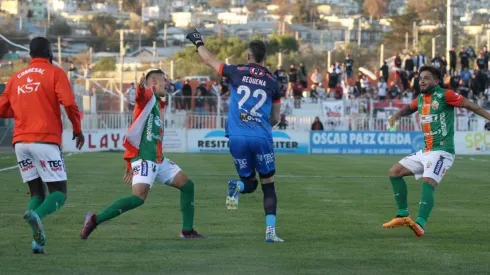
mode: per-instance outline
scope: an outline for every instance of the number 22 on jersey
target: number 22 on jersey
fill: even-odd
[[[239,100],[238,105],[239,109],[243,109],[243,105],[247,103],[248,100],[252,101],[257,101],[250,111],[250,114],[254,116],[262,116],[262,114],[256,112],[262,107],[262,106],[265,102],[267,98],[267,94],[264,90],[260,89],[255,90],[252,94],[250,88],[246,86],[242,85],[237,88],[237,93],[241,95],[243,92],[244,96]],[[252,99],[250,99],[250,98],[251,93],[252,95]]]

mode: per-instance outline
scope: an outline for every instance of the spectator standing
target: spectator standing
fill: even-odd
[[[131,112],[133,112],[136,101],[136,94],[135,83],[131,83],[130,87],[126,90],[125,95],[127,96],[128,104],[128,110]]]
[[[381,72],[381,77],[382,77],[386,80],[384,81],[388,81],[389,75],[389,68],[386,61],[385,61],[381,68],[379,69]]]
[[[457,56],[454,48],[451,48],[449,52],[449,59],[450,69],[449,73],[451,76],[455,73],[456,69],[457,60]]]
[[[324,129],[324,127],[318,116],[316,117],[315,117],[314,121],[311,127],[311,130],[314,131],[323,131]]]
[[[425,55],[421,52],[420,51],[416,59],[416,65],[417,69],[419,69],[423,66],[427,64],[427,59]]]
[[[490,53],[487,49],[487,46],[484,46],[482,49],[482,53],[485,60],[485,70],[488,70],[489,69]]]
[[[468,86],[471,79],[471,73],[468,68],[469,67],[464,67],[462,71],[460,73],[461,80],[462,80],[465,86]]]
[[[459,53],[461,68],[469,68],[469,57],[465,47],[463,47],[461,52]]]
[[[411,77],[414,71],[415,64],[414,63],[413,58],[411,53],[406,59],[405,62],[404,68],[409,78]]]
[[[351,84],[350,82],[353,77],[354,72],[353,67],[354,62],[349,53],[348,55],[346,55],[344,62],[346,77],[348,83]]]
[[[301,104],[303,88],[304,88],[301,82],[300,83],[299,81],[294,84],[292,89],[293,89],[294,104],[294,108],[297,109],[301,108]]]
[[[204,108],[205,102],[205,96],[202,92],[206,90],[199,87],[201,87],[200,85],[197,89],[196,87],[196,94],[194,97],[194,105],[195,113],[199,115],[203,115],[205,112]]]
[[[475,92],[478,92],[479,96],[483,94],[490,83],[489,81],[489,77],[487,73],[487,71],[481,70],[476,72],[476,77],[478,85],[478,90]]]
[[[182,89],[182,85],[183,87],[180,77],[176,77],[175,81],[173,83],[174,88],[175,92],[177,92]]]
[[[396,52],[395,56],[394,65],[397,71],[401,70],[402,62],[402,60],[398,52],[397,54]]]
[[[484,56],[483,57],[483,52],[480,52],[478,55],[478,57],[475,62],[476,64],[476,66],[475,67],[479,69],[477,70],[485,70],[488,65],[488,63]]]
[[[209,90],[209,96],[208,103],[210,111],[211,112],[217,112],[217,106],[219,101],[218,100],[220,96],[219,86],[217,81],[214,81],[211,86]]]
[[[316,67],[310,78],[312,84],[317,85],[318,85],[323,82],[323,78],[321,72],[320,74],[319,69],[320,68]]]
[[[205,107],[206,103],[207,103],[209,110],[210,114],[212,111],[213,110],[209,107],[211,107],[210,102],[212,98],[211,94],[206,87],[206,82],[204,81],[202,81],[196,89],[196,93],[199,93],[204,99],[204,103],[203,107]],[[201,112],[204,113],[206,112]]]
[[[177,77],[173,83],[175,93],[173,95],[174,100],[176,108],[178,109],[182,109],[184,108],[183,104],[184,105],[182,94],[182,88],[183,86],[179,76]]]
[[[191,108],[192,86],[191,88],[191,86],[189,80],[185,80],[182,89],[182,94],[184,98],[184,109],[186,110],[190,110]]]
[[[287,73],[283,70],[281,65],[279,65],[278,64],[277,69],[274,73],[274,75],[277,79],[279,83],[282,94],[282,96],[283,98],[286,94],[288,83],[288,77]]]
[[[290,65],[289,76],[288,74],[289,80],[289,89],[292,89],[293,85],[298,81],[298,73],[297,69],[294,64],[292,64]]]
[[[302,84],[303,88],[306,88],[307,86],[307,71],[304,64],[301,61],[300,66],[298,73],[299,82]]]
[[[339,82],[339,75],[336,71],[335,66],[336,65],[332,64],[328,73],[327,74],[327,78],[328,86],[327,93],[330,94],[331,89],[335,88],[336,87],[338,82]]]
[[[379,100],[383,101],[386,100],[387,90],[387,85],[386,81],[384,77],[381,77],[379,82],[378,83],[378,92]]]

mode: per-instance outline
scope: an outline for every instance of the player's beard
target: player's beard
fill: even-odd
[[[423,94],[430,94],[432,90],[435,86],[436,85],[431,85],[433,86],[429,86],[427,89],[421,90],[422,95]]]

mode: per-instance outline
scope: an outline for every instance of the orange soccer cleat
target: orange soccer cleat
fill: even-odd
[[[407,221],[409,220],[413,222],[410,217],[411,216],[403,217],[397,216],[388,222],[384,223],[383,226],[385,228],[395,228],[403,226],[407,226]]]
[[[407,217],[406,222],[406,226],[408,226],[414,233],[418,238],[422,237],[424,234],[424,230],[422,226],[415,222],[409,217]]]

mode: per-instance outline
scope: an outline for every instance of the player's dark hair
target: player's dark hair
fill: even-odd
[[[52,59],[52,55],[51,46],[50,42],[45,38],[43,37],[36,37],[30,41],[29,50],[30,48],[30,54],[31,58],[41,58]]]
[[[255,62],[259,63],[264,61],[266,56],[266,47],[265,43],[261,40],[254,40],[250,42],[248,47],[252,53]]]
[[[441,78],[441,74],[439,70],[432,66],[426,65],[424,66],[422,66],[419,70],[419,77],[422,73],[422,72],[426,71],[430,72],[433,76],[434,77],[438,80],[442,79]]]
[[[162,74],[166,75],[165,74],[161,69],[157,69],[158,68],[154,69],[150,69],[149,72],[148,70],[145,76],[146,80],[145,78],[146,82],[152,74]]]

